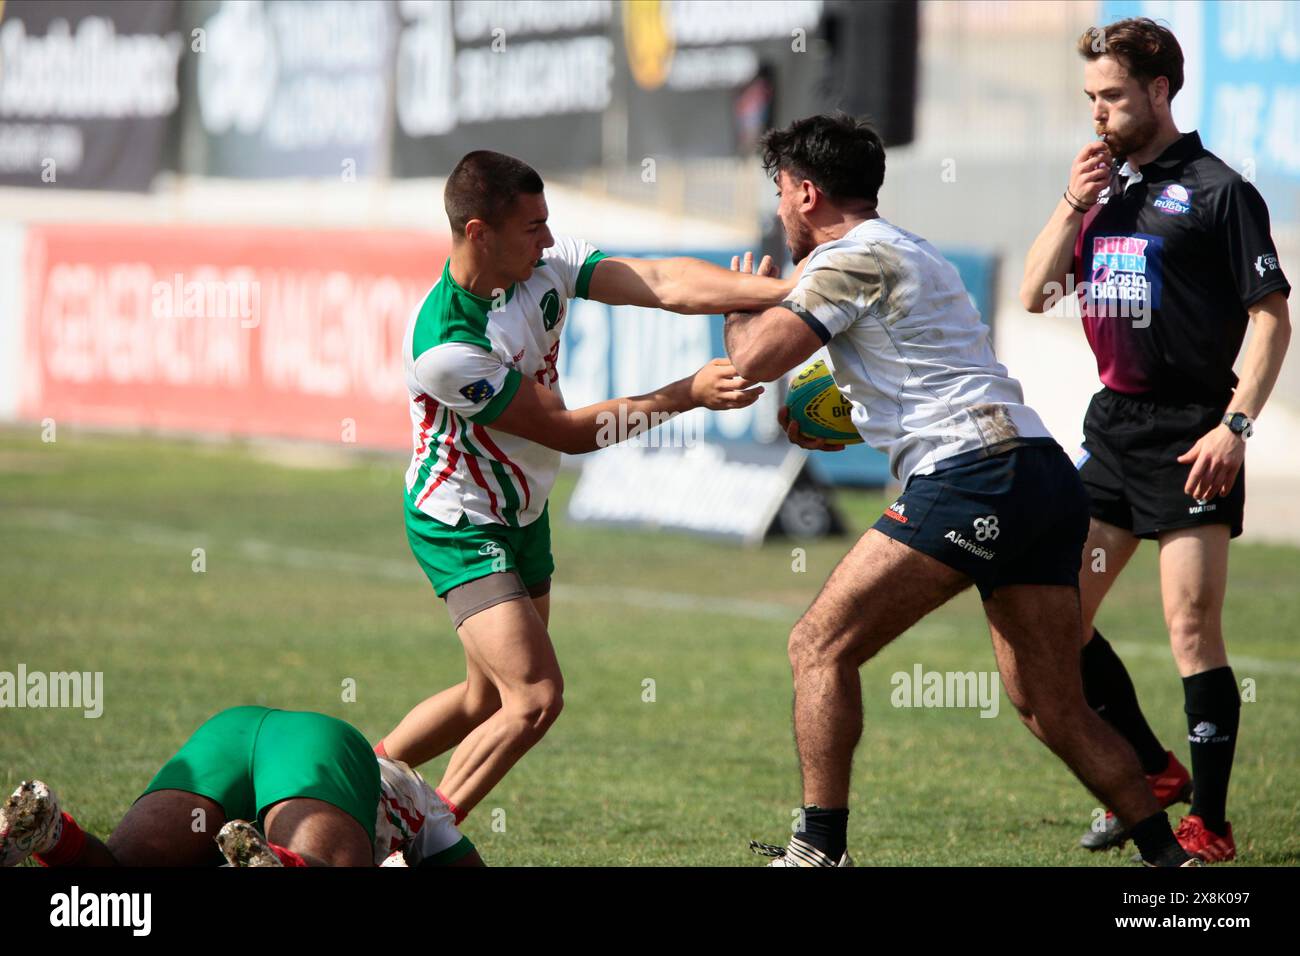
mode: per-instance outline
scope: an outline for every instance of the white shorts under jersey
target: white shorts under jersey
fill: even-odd
[[[1051,437],[1037,414],[1024,404],[1021,386],[995,358],[987,329],[970,301],[954,266],[922,238],[878,218],[859,224],[841,238],[817,247],[785,305],[803,319],[825,343],[835,383],[852,406],[852,422],[867,443],[888,455],[892,474],[903,483],[912,475],[930,473],[945,459],[971,451],[991,450],[1013,439]]]
[[[449,259],[440,278],[411,316],[404,338],[403,358],[410,403],[414,451],[405,479],[408,513],[427,516],[454,527],[464,514],[473,525],[496,523],[515,527],[526,526],[540,517],[560,465],[560,452],[489,427],[513,398],[524,376],[558,392],[557,358],[570,298],[586,296],[591,273],[604,254],[578,239],[559,238],[543,255],[526,281],[512,285],[497,303],[470,293],[452,279]]]
[[[463,838],[455,825],[453,815],[420,775],[403,762],[381,757],[378,761],[381,775],[381,796],[377,810],[374,850],[374,863],[382,866],[392,853],[401,852],[406,865],[413,867],[423,860],[433,858],[460,843]]]

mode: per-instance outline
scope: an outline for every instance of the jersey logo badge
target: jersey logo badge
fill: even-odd
[[[1176,215],[1185,214],[1190,211],[1190,195],[1187,189],[1179,184],[1175,183],[1167,186],[1158,198],[1153,203],[1154,208],[1168,215]]]
[[[492,397],[495,393],[495,388],[484,378],[461,388],[460,393],[469,401],[476,404]]]
[[[544,326],[547,331],[552,331],[561,318],[562,311],[557,290],[552,288],[543,295],[540,304]]]
[[[908,523],[908,519],[905,514],[905,503],[900,500],[893,502],[884,512],[884,516],[901,523]]]
[[[1116,236],[1094,235],[1091,239],[1091,259],[1083,258],[1091,279],[1081,292],[1088,315],[1099,317],[1129,317],[1149,321],[1149,310],[1160,308],[1162,285],[1160,258],[1163,240],[1159,237],[1142,235]]]
[[[1269,254],[1261,254],[1255,261],[1254,268],[1262,278],[1268,270],[1276,270],[1279,268],[1276,256]]]

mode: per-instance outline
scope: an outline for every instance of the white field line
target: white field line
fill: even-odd
[[[1237,654],[1229,651],[1229,664],[1233,667],[1234,675],[1238,681],[1245,677],[1252,677],[1254,672],[1300,676],[1300,662],[1295,661],[1268,659]],[[1107,639],[1122,655],[1162,659],[1168,662],[1172,671],[1174,667],[1172,652],[1167,644],[1142,644],[1125,641],[1111,641]]]
[[[559,600],[618,604],[646,610],[714,614],[794,625],[804,606],[619,586],[614,587],[555,585],[554,592]],[[305,570],[326,571],[400,581],[428,583],[414,560],[400,561],[345,552],[285,546],[253,538],[236,538],[235,551],[242,557],[261,564]],[[197,546],[212,551],[212,535],[204,531],[188,532],[172,527],[129,522],[119,522],[54,510],[25,509],[8,511],[4,517],[33,527],[97,538],[128,539],[136,543],[189,553]],[[1300,662],[1231,654],[1231,662],[1236,670],[1262,672],[1300,677]],[[1173,660],[1166,644],[1153,645],[1122,641],[1111,641],[1124,655]],[[908,635],[912,640],[956,637],[949,627]]]
[[[554,592],[560,600],[574,600],[629,605],[648,610],[711,613],[751,619],[784,621],[793,626],[803,608],[779,603],[734,599],[619,586],[614,587],[555,585]],[[427,584],[427,580],[414,560],[400,561],[345,552],[286,546],[252,538],[238,538],[233,542],[238,556],[258,563],[305,570],[326,571]],[[177,528],[80,516],[65,511],[11,510],[6,517],[34,527],[96,538],[126,539],[136,543],[189,554],[194,548],[204,548],[210,559],[215,536],[205,531],[187,532]]]

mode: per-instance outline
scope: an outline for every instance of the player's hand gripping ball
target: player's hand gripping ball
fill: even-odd
[[[851,422],[852,405],[843,398],[824,362],[820,360],[801,371],[792,381],[786,399],[790,420],[796,422],[801,433],[810,438],[820,438],[829,443],[842,444],[856,444],[864,441]]]

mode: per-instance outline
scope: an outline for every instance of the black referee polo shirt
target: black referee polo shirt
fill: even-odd
[[[1267,206],[1256,188],[1205,148],[1196,132],[1189,132],[1127,180],[1117,174],[1085,217],[1075,247],[1074,273],[1088,340],[1096,357],[1101,381],[1115,391],[1161,401],[1226,405],[1238,380],[1232,369],[1247,329],[1248,307],[1272,291],[1290,292],[1271,238]]]

